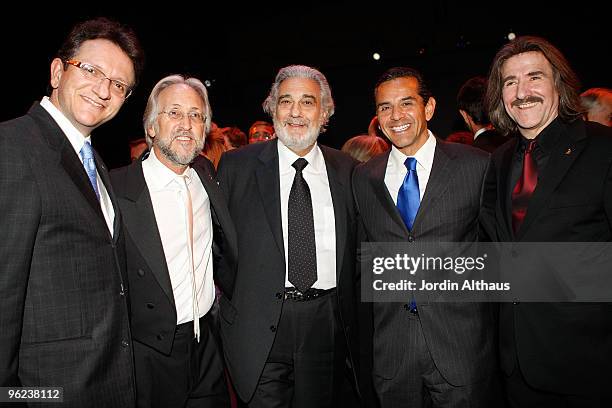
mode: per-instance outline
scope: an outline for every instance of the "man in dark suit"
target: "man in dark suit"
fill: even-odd
[[[502,47],[493,61],[487,95],[490,117],[498,130],[515,138],[493,154],[486,183],[482,224],[495,242],[608,242],[612,240],[612,133],[610,129],[581,119],[582,109],[578,93],[579,85],[577,77],[560,51],[544,39],[535,37],[520,37]],[[500,313],[500,340],[501,366],[504,373],[510,407],[612,406],[609,388],[612,369],[612,308],[609,304],[551,303],[521,303],[520,299],[512,304],[503,304]]]
[[[477,226],[482,186],[487,165],[487,154],[463,144],[447,143],[435,138],[426,126],[435,111],[435,100],[419,72],[411,68],[399,67],[389,70],[381,76],[375,88],[376,110],[381,129],[393,145],[390,152],[376,157],[356,168],[353,177],[353,188],[363,231],[362,240],[373,242],[473,242],[477,240]],[[371,366],[375,392],[382,407],[468,407],[495,407],[493,396],[496,370],[495,335],[495,309],[491,304],[468,303],[429,303],[416,297],[403,303],[373,303],[370,322],[362,313],[363,328],[364,372],[369,374]],[[416,189],[406,197],[405,186],[416,171]],[[368,328],[373,329],[373,338],[368,340]],[[368,356],[367,343],[373,348]],[[367,378],[362,388],[367,391]]]
[[[142,69],[143,55],[133,31],[108,19],[95,19],[76,25],[51,63],[51,95],[33,106],[26,115],[0,125],[0,229],[3,235],[0,253],[0,387],[55,386],[64,388],[64,407],[130,407],[134,405],[134,377],[125,283],[121,274],[125,272],[124,243],[119,212],[106,167],[91,147],[90,135],[93,130],[115,116],[131,92]]]
[[[457,96],[457,105],[460,113],[466,125],[472,134],[474,139],[472,145],[476,147],[491,153],[498,147],[508,141],[508,138],[502,135],[491,126],[484,104],[484,98],[487,87],[487,79],[484,77],[473,77],[463,84]]]
[[[317,138],[333,114],[334,105],[327,79],[318,71],[307,66],[289,66],[280,70],[263,107],[273,118],[277,139],[250,145],[224,154],[219,167],[220,185],[227,198],[231,215],[238,231],[238,267],[231,301],[226,295],[220,301],[221,333],[228,366],[239,396],[252,407],[329,407],[342,402],[337,400],[346,360],[353,368],[355,317],[355,215],[350,180],[355,161],[345,154],[317,144]]]
[[[221,256],[218,250],[224,238],[233,245],[227,247],[224,255],[235,258],[235,233],[224,198],[214,178],[214,170],[208,159],[201,160],[202,166],[189,166],[202,150],[205,137],[210,127],[211,111],[205,86],[198,79],[173,75],[160,79],[151,92],[145,112],[144,121],[147,143],[152,148],[147,158],[113,171],[111,175],[125,223],[132,329],[134,348],[138,407],[218,407],[229,406],[222,356],[213,331],[213,323],[210,311],[215,301],[215,286],[213,281],[214,261]],[[218,281],[224,292],[231,293],[231,271],[225,267],[226,276]]]

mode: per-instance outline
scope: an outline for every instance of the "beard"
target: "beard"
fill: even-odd
[[[154,143],[162,154],[171,162],[183,166],[190,165],[193,160],[200,154],[204,146],[204,137],[200,138],[195,137],[192,132],[181,131],[174,133],[170,138],[160,138],[158,137],[154,138]],[[182,152],[177,149],[172,149],[172,143],[176,138],[181,136],[187,136],[194,140],[195,144],[191,152]]]
[[[320,132],[320,127],[319,123],[312,123],[306,119],[290,119],[284,122],[274,119],[273,122],[276,136],[285,146],[294,151],[299,151],[304,150],[311,146],[316,142]],[[307,125],[307,130],[305,135],[295,135],[290,133],[287,129],[288,123]]]

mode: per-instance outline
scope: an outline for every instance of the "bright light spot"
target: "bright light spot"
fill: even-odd
[[[379,53],[375,52],[376,53],[373,53],[372,57],[373,59],[378,61],[378,59],[379,61],[381,57]]]
[[[516,34],[513,32],[509,32],[507,36],[508,40],[512,41],[513,40],[516,38]]]

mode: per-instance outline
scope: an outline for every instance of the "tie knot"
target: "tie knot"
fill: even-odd
[[[405,161],[404,163],[406,167],[409,171],[415,171],[416,169],[417,160],[413,157],[408,157]]]
[[[528,144],[525,151],[526,155],[528,153],[532,153],[536,146],[536,142],[535,140],[531,140]]]
[[[93,151],[93,149],[90,143],[91,142],[86,141],[83,146],[81,150],[81,155],[83,159],[83,160],[92,159],[94,158]]]
[[[296,170],[297,172],[301,172],[308,164],[308,162],[307,160],[303,158],[300,158],[296,160],[292,165]]]

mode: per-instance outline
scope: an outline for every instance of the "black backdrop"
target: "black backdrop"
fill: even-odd
[[[486,74],[496,50],[507,41],[506,36],[510,29],[518,34],[540,35],[547,38],[562,50],[582,79],[584,89],[595,86],[611,87],[611,30],[605,14],[594,6],[561,11],[555,5],[499,4],[503,11],[495,12],[492,7],[442,1],[430,1],[423,5],[399,2],[373,2],[367,7],[345,2],[328,4],[304,3],[304,7],[274,7],[268,3],[247,9],[232,5],[217,7],[184,3],[155,3],[155,11],[119,12],[109,5],[92,10],[56,9],[4,13],[0,20],[1,66],[3,98],[0,121],[22,115],[33,102],[46,94],[50,62],[64,37],[75,22],[100,15],[112,17],[133,26],[141,39],[147,58],[144,75],[139,86],[115,119],[95,131],[93,142],[111,168],[129,162],[128,141],[142,136],[141,117],[148,94],[157,80],[170,73],[186,73],[211,82],[209,89],[214,121],[222,126],[236,125],[245,131],[253,121],[268,119],[260,107],[278,69],[289,64],[304,64],[317,67],[328,77],[336,104],[336,114],[332,117],[328,132],[319,138],[322,143],[339,148],[347,138],[367,131],[367,126],[374,113],[372,89],[377,77],[387,68],[399,65],[414,66],[423,72],[437,99],[436,113],[429,126],[437,136],[446,137],[450,132],[462,128],[455,106],[455,96],[462,83],[471,76]],[[372,59],[373,52],[379,52],[382,57],[378,62]]]

